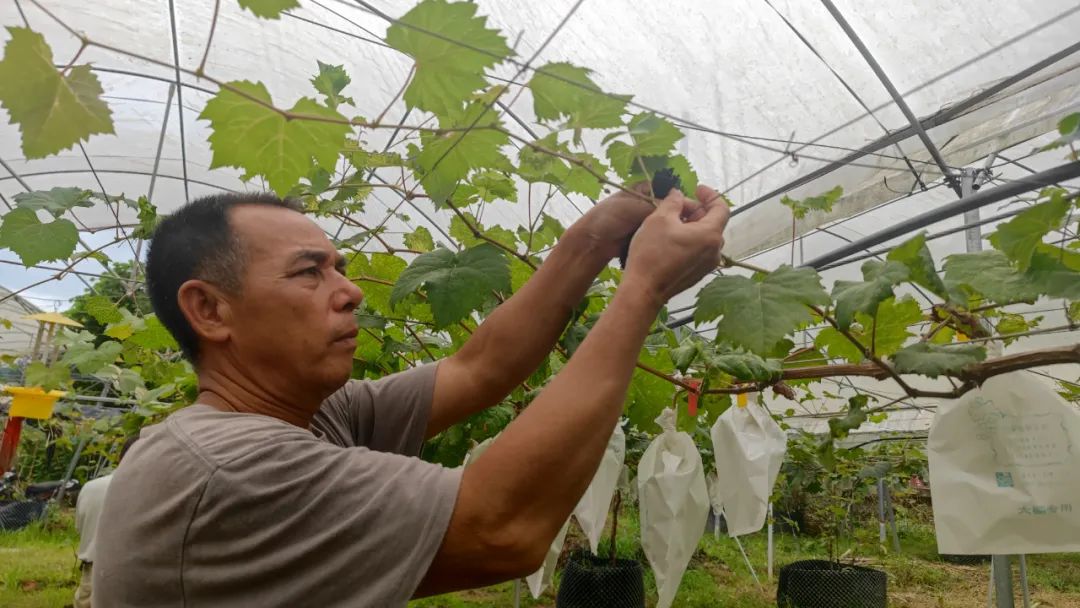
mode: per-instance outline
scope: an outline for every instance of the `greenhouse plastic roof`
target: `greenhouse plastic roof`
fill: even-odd
[[[540,51],[533,65],[562,60],[590,68],[603,90],[632,95],[637,106],[667,113],[688,133],[678,145],[704,181],[724,191],[742,209],[729,225],[727,254],[766,267],[807,260],[886,226],[957,199],[931,155],[874,71],[823,3],[775,0],[641,3],[624,0],[486,1],[479,1],[479,11],[506,34],[521,62]],[[1058,118],[1080,107],[1080,4],[1071,0],[926,0],[880,3],[838,0],[834,3],[917,117],[936,119],[927,135],[952,172],[964,167],[988,167],[993,178],[988,188],[1062,163],[1061,153],[1031,153],[1050,138]],[[209,125],[198,117],[218,89],[211,81],[175,71],[174,50],[181,66],[193,71],[203,59],[215,4],[213,0],[81,0],[23,0],[0,3],[0,23],[9,27],[28,25],[45,36],[58,62],[68,62],[81,44],[58,20],[111,49],[90,46],[78,60],[92,63],[114,117],[116,135],[95,135],[86,144],[43,159],[23,159],[18,129],[0,109],[0,193],[8,199],[20,192],[72,185],[134,198],[147,193],[166,214],[190,198],[219,191],[262,188],[259,182],[244,183],[235,168],[210,169]],[[413,61],[382,43],[388,21],[354,0],[306,0],[277,20],[258,19],[233,0],[222,0],[204,72],[219,81],[262,81],[279,107],[313,94],[310,82],[319,61],[343,65],[352,78],[346,115],[378,116],[404,85]],[[79,265],[87,274],[54,279],[56,268],[23,268],[9,251],[0,251],[0,283],[48,309],[61,309],[102,267],[90,259]],[[452,213],[376,190],[360,218],[371,226],[386,222],[391,240],[418,226],[427,226],[443,242]],[[99,205],[77,211],[80,224],[98,231],[85,237],[91,246],[107,243],[122,225],[136,222],[133,210]],[[845,195],[830,214],[814,212],[796,224],[797,247],[792,245],[791,215],[778,199],[816,194],[843,185]],[[503,122],[525,136],[536,123],[529,91],[511,87]],[[529,221],[528,205],[501,201],[484,206],[482,220],[512,229]],[[898,140],[795,188],[791,186],[858,149],[896,133]],[[585,197],[559,195],[545,210],[568,224],[592,203]],[[965,234],[958,232],[930,243],[936,258],[965,249]],[[386,120],[415,125],[425,119],[399,101],[389,107]],[[375,0],[370,5],[392,18],[402,15],[414,2]],[[139,242],[126,242],[106,250],[115,261],[143,253]],[[859,276],[857,263],[824,272],[825,281]],[[496,79],[515,79],[519,66],[506,62],[490,73]],[[389,131],[362,132],[369,147],[382,147]],[[327,219],[322,224],[330,234],[346,237],[353,229]],[[958,217],[928,227],[939,232],[963,224]],[[673,307],[692,302],[692,291],[674,302]],[[1055,344],[1051,336],[1024,343]],[[985,212],[1001,213],[1007,200]],[[0,30],[0,45],[11,36]]]

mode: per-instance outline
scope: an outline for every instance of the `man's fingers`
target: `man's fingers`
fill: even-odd
[[[672,215],[680,217],[684,216],[684,209],[688,201],[681,191],[673,189],[668,195],[657,204],[657,212],[666,215]]]
[[[695,193],[702,203],[705,214],[697,223],[705,230],[722,232],[726,226],[730,216],[730,210],[726,202],[720,194],[710,187],[703,185],[699,185]]]

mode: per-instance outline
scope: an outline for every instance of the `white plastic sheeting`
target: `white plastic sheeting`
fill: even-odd
[[[645,450],[639,465],[638,481],[642,548],[654,572],[658,594],[657,608],[667,608],[671,606],[686,568],[703,532],[710,506],[702,461],[692,438],[686,433],[675,430],[676,416],[674,409],[666,408],[656,420],[662,431]]]
[[[710,432],[716,463],[716,493],[726,520],[729,535],[733,537],[759,531],[763,526],[767,516],[769,499],[785,456],[787,438],[784,432],[766,411],[756,403],[756,399],[750,399],[751,405],[728,408],[714,423]]]
[[[726,190],[737,203],[753,200],[907,123],[853,46],[819,2],[765,1],[633,3],[622,0],[587,0],[535,62],[570,61],[596,70],[595,78],[606,91],[633,94],[635,102],[682,119],[689,135],[680,145],[705,181]],[[411,60],[379,42],[388,24],[349,0],[307,0],[280,20],[260,20],[231,0],[222,1],[212,46],[206,51],[214,0],[174,2],[174,21],[167,0],[41,0],[46,9],[93,40],[150,57],[151,61],[90,46],[79,60],[91,62],[101,80],[116,124],[116,136],[95,136],[85,147],[90,164],[77,148],[43,160],[23,160],[17,130],[0,115],[0,156],[20,177],[0,171],[0,192],[8,198],[22,189],[72,185],[98,189],[91,162],[106,191],[132,197],[146,193],[154,180],[154,202],[166,213],[184,201],[184,173],[189,196],[245,187],[235,169],[209,170],[208,124],[197,117],[217,88],[212,82],[181,73],[184,135],[181,142],[172,45],[174,24],[180,66],[193,71],[206,55],[205,73],[218,81],[243,79],[263,81],[277,103],[287,105],[312,92],[309,82],[318,61],[344,65],[354,81],[346,91],[356,102],[345,113],[370,117],[379,114],[405,81]],[[1013,1],[935,0],[886,4],[840,0],[837,4],[918,116],[931,115],[1075,43],[1080,23],[1080,7],[1073,0]],[[992,151],[1047,132],[1055,119],[1078,104],[1076,56],[1069,56],[929,134],[952,166],[970,163]],[[902,150],[930,184],[936,175],[921,144],[912,138],[794,191],[793,196],[815,193],[841,183],[849,194],[830,217],[812,215],[799,223],[797,233],[893,198],[915,181],[900,154]],[[575,2],[479,1],[481,11],[515,43],[519,58],[530,57]],[[790,217],[775,198],[732,221],[727,251],[737,256],[781,243],[791,235]],[[375,224],[396,208],[410,217],[388,221],[390,231],[407,230],[416,225],[446,229],[451,215],[378,192],[360,219]],[[30,2],[20,3],[29,25],[45,35],[59,63],[71,59],[80,42]],[[513,228],[527,221],[526,205],[496,202],[486,208],[483,221]],[[2,265],[0,284],[16,289],[56,273]],[[68,276],[31,292],[40,297],[68,298],[85,288],[78,279]],[[585,199],[556,197],[546,211],[568,223],[590,204]],[[92,228],[116,224],[112,211],[100,206],[79,212],[79,219]],[[23,16],[13,2],[0,3],[0,25],[23,26]],[[918,197],[902,211],[906,215],[952,197],[943,187],[935,196]],[[535,126],[528,90],[509,109],[524,122]],[[373,2],[394,17],[405,13],[412,1]],[[831,238],[804,243],[808,257],[836,246]],[[116,259],[132,256],[136,248],[119,245],[106,252]],[[384,143],[387,131],[361,134],[374,147]],[[504,63],[492,75],[510,78],[518,68]],[[406,110],[398,101],[386,116],[400,121]],[[87,239],[93,246],[107,242],[107,230]],[[134,212],[120,208],[120,223],[132,223]],[[844,83],[875,113],[870,117]],[[405,122],[416,125],[424,118],[414,112]],[[339,226],[328,221],[324,227],[337,234]],[[95,262],[87,262],[82,269],[95,273]]]
[[[981,387],[948,404],[943,404],[935,417],[927,446],[937,542],[941,554],[1013,554],[1080,551],[1080,449],[1080,413],[1030,374],[1017,372],[988,379]]]

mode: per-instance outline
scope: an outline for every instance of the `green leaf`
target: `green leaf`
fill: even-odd
[[[781,199],[780,203],[792,209],[792,213],[796,219],[803,219],[810,211],[821,211],[827,213],[831,212],[833,204],[843,195],[843,187],[837,186],[832,189],[822,194],[801,200],[793,199],[785,195]]]
[[[528,85],[532,93],[536,118],[541,121],[557,120],[566,116],[565,128],[577,130],[585,128],[614,128],[622,125],[622,116],[626,110],[626,104],[632,96],[607,95],[589,78],[590,70],[566,62],[548,63],[537,70]]]
[[[880,356],[888,356],[899,350],[906,340],[914,335],[908,329],[914,324],[923,319],[922,312],[917,302],[908,296],[898,300],[891,298],[880,303],[878,307],[876,317],[872,318],[867,315],[860,314],[855,317],[864,329],[871,327],[876,323],[876,329],[873,333],[873,352]],[[864,332],[859,338],[866,346],[870,346],[870,336]]]
[[[656,433],[660,431],[655,419],[665,407],[670,407],[676,386],[666,380],[639,369],[635,369],[628,389],[624,410],[631,424],[646,433]],[[658,371],[671,374],[674,370],[668,356],[661,352],[654,353],[644,349],[639,357],[639,361]]]
[[[840,439],[847,437],[850,432],[858,429],[867,419],[867,414],[865,410],[868,400],[867,395],[857,395],[850,398],[848,402],[848,412],[842,417],[836,417],[828,419],[828,423],[831,438]]]
[[[690,341],[668,351],[674,368],[684,374],[701,353],[700,345],[692,341]]]
[[[1000,336],[1005,336],[1011,334],[1016,334],[1026,332],[1038,326],[1043,317],[1039,316],[1028,319],[1022,315],[1013,313],[1003,312],[1001,317],[995,325],[995,329]],[[1007,345],[1018,339],[1016,338],[1005,338],[1003,342]]]
[[[1038,151],[1046,151],[1068,146],[1080,139],[1080,113],[1073,113],[1062,118],[1058,125],[1058,130],[1061,136],[1052,142],[1038,149]],[[1076,151],[1067,156],[1073,160],[1078,160]]]
[[[431,112],[441,119],[455,115],[472,93],[486,86],[485,71],[514,54],[498,30],[486,28],[487,18],[476,16],[477,6],[470,2],[449,3],[443,0],[423,0],[387,29],[386,42],[392,47],[414,58],[416,65],[415,73],[404,94],[404,99],[408,106]]]
[[[150,315],[144,318],[145,326],[132,334],[127,341],[147,349],[159,351],[164,350],[179,350],[179,345],[157,317],[156,315]]]
[[[943,375],[955,375],[968,366],[983,361],[986,357],[986,350],[981,346],[973,344],[964,344],[952,346],[948,346],[926,343],[916,343],[898,351],[892,357],[896,370],[901,373],[910,374],[919,374],[934,378]]]
[[[532,276],[535,271],[528,265],[519,259],[515,257],[510,259],[511,277],[511,285],[512,291],[516,293]]]
[[[1037,251],[1032,255],[1029,269],[1025,276],[1035,287],[1037,291],[1050,297],[1058,297],[1073,300],[1080,299],[1080,273],[1069,267],[1062,259],[1066,254],[1073,256],[1078,254],[1059,249],[1063,257],[1057,257],[1049,253]]]
[[[864,358],[861,350],[847,338],[833,327],[826,327],[819,331],[815,339],[815,346],[820,349],[826,352],[830,358],[837,359],[844,359],[853,363],[860,363]]]
[[[282,13],[287,10],[294,8],[298,8],[300,5],[298,0],[238,0],[239,5],[243,8],[249,10],[258,17],[266,19],[279,19]]]
[[[1070,206],[1070,202],[1063,192],[1058,192],[1051,200],[1036,205],[1020,213],[1007,222],[998,226],[997,230],[988,237],[995,249],[1003,252],[1011,260],[1016,263],[1022,272],[1030,266],[1032,256],[1037,245],[1042,243],[1046,234],[1061,227]]]
[[[123,316],[117,307],[108,297],[101,295],[89,295],[83,302],[83,309],[89,314],[100,324],[107,324],[119,322],[123,320]]]
[[[139,225],[133,232],[134,238],[150,239],[161,220],[158,216],[156,206],[151,203],[145,196],[141,196],[138,200],[137,204]]]
[[[96,348],[92,342],[75,344],[67,348],[61,360],[63,364],[76,367],[81,374],[95,374],[102,370],[105,366],[114,364],[123,350],[123,345],[119,342],[110,340],[104,342]]]
[[[646,172],[650,173],[666,166],[666,157],[678,140],[682,139],[683,135],[671,122],[654,114],[646,112],[635,115],[627,125],[632,144],[620,141],[612,142],[607,149],[607,156],[613,170],[625,179],[629,180],[638,177],[644,177],[641,166],[646,157],[660,157],[651,163],[646,163]]]
[[[24,265],[28,267],[47,261],[63,260],[71,256],[78,241],[78,230],[73,223],[65,219],[57,219],[49,223],[41,223],[34,211],[24,208],[17,208],[3,215],[3,223],[0,227],[0,246],[9,249],[18,256]]]
[[[394,316],[394,309],[390,303],[392,286],[384,283],[394,283],[405,269],[407,265],[405,261],[391,254],[379,253],[375,253],[368,255],[358,254],[351,258],[346,271],[347,276],[354,281],[362,277],[374,279],[380,282],[364,281],[359,281],[358,284],[364,292],[364,302],[367,307],[383,316]]]
[[[25,368],[25,385],[31,387],[39,387],[45,390],[65,389],[71,381],[70,369],[64,365],[55,364],[50,366],[40,361],[33,361]]]
[[[850,327],[856,312],[872,315],[876,314],[879,303],[893,295],[893,286],[907,278],[909,273],[908,268],[899,262],[889,261],[884,263],[874,260],[869,260],[861,267],[865,282],[836,281],[832,294],[836,302],[835,312],[838,325],[845,330]]]
[[[443,203],[453,193],[456,186],[472,169],[505,167],[509,162],[499,149],[510,141],[508,135],[491,127],[498,127],[497,114],[493,111],[485,112],[485,105],[475,101],[460,121],[442,120],[439,125],[443,128],[467,128],[476,123],[476,127],[470,130],[448,131],[444,134],[425,133],[422,139],[423,145],[417,161],[420,169],[421,182],[428,196],[437,204]]]
[[[729,351],[706,355],[705,364],[708,368],[725,373],[742,382],[774,382],[779,380],[782,370],[780,362],[775,359],[765,359],[755,354],[738,351]]]
[[[514,181],[508,176],[498,171],[492,170],[486,170],[474,174],[469,181],[477,188],[477,194],[482,201],[493,202],[497,200],[505,200],[517,203],[517,190]]]
[[[697,322],[710,321],[722,316],[716,332],[725,339],[754,353],[766,355],[774,344],[812,318],[808,305],[824,305],[831,301],[828,294],[822,289],[819,275],[812,269],[783,266],[766,275],[757,274],[752,279],[740,276],[720,276],[699,291],[695,316]]]
[[[529,231],[524,227],[519,228],[517,234],[520,241],[529,245],[529,251],[537,251],[545,249],[554,245],[564,232],[564,228],[560,222],[546,213],[542,213],[539,225],[534,229],[530,241]]]
[[[699,181],[698,176],[685,156],[677,155],[667,159],[667,167],[671,168],[680,181],[681,190],[687,197],[694,198]]]
[[[84,189],[71,187],[55,187],[47,191],[35,191],[27,193],[20,193],[13,196],[17,207],[29,209],[35,211],[41,210],[49,212],[55,218],[59,218],[65,213],[76,207],[92,207],[93,204],[90,199],[92,192]]]
[[[530,183],[542,182],[554,184],[569,192],[576,192],[593,199],[597,198],[602,190],[602,185],[595,175],[604,175],[607,170],[597,158],[589,154],[571,152],[567,145],[558,141],[558,134],[553,132],[543,138],[521,148],[519,152],[519,160],[518,175]],[[572,164],[549,152],[575,159],[582,164]]]
[[[446,249],[441,248],[419,256],[402,272],[391,292],[390,305],[394,306],[406,296],[423,286],[434,316],[436,328],[443,328],[464,318],[472,311],[481,307],[493,291],[508,292],[510,287],[510,272],[507,260],[500,250],[489,244],[482,244],[456,254]]]
[[[943,298],[947,297],[947,290],[941,278],[936,270],[936,266],[931,253],[926,244],[926,233],[921,233],[895,247],[887,255],[887,260],[903,263],[909,270],[909,280],[929,290],[933,293]]]
[[[315,89],[326,97],[326,105],[332,109],[336,109],[338,105],[344,103],[355,105],[354,100],[350,97],[340,95],[344,88],[350,83],[351,79],[344,69],[343,65],[332,65],[317,61],[319,69],[319,74],[312,78],[311,82]]]
[[[332,172],[350,127],[345,118],[337,112],[319,104],[310,98],[301,98],[288,112],[299,116],[289,119],[273,108],[271,97],[262,83],[235,80],[222,88],[217,95],[207,102],[199,118],[210,121],[212,132],[208,139],[213,151],[211,168],[231,166],[243,169],[250,175],[263,175],[273,190],[283,195],[310,173],[313,157],[317,166]],[[303,119],[304,115],[319,119]]]
[[[26,28],[7,27],[11,37],[7,43],[3,60],[0,60],[0,106],[7,110],[11,124],[18,124],[22,135],[22,151],[27,158],[42,158],[65,150],[95,134],[113,134],[114,129],[109,108],[101,99],[103,91],[97,78],[87,65],[74,66],[65,76],[55,68],[52,52],[43,36]]]
[[[1021,301],[1032,301],[1038,297],[1039,289],[1031,281],[1013,267],[1006,255],[996,250],[987,250],[977,253],[955,254],[948,257],[945,262],[945,282],[949,288],[962,288],[984,296],[991,301],[1003,304]]]
[[[406,247],[415,251],[426,252],[432,251],[435,247],[432,235],[427,228],[420,226],[410,233],[404,236],[404,242]]]

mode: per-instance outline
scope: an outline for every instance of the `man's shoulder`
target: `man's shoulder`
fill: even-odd
[[[173,414],[166,419],[155,439],[170,444],[175,448],[185,450],[201,460],[211,469],[227,466],[237,459],[251,456],[254,451],[269,449],[288,441],[317,441],[311,432],[275,418],[263,415],[220,411],[206,405],[194,404]]]

